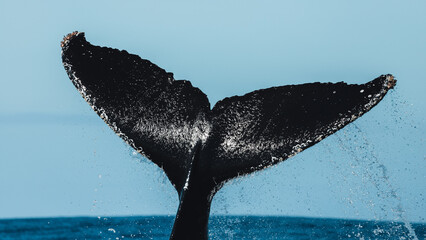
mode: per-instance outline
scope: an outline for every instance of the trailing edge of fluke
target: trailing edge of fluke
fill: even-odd
[[[122,138],[135,149],[163,169],[178,193],[180,202],[170,239],[207,239],[208,220],[212,198],[225,182],[233,178],[259,170],[280,162],[300,152],[327,137],[364,114],[377,104],[397,82],[392,75],[382,75],[371,81],[360,85],[343,83],[313,83],[275,87],[254,91],[241,96],[233,96],[219,101],[212,109],[205,94],[186,80],[175,80],[173,75],[149,61],[127,52],[105,47],[94,46],[87,42],[83,32],[73,32],[65,37],[61,44],[63,65],[70,79],[83,97],[103,120]]]

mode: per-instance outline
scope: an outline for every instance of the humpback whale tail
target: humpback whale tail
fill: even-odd
[[[254,91],[242,96],[235,96],[221,100],[211,109],[206,95],[188,81],[174,79],[173,75],[149,61],[127,52],[105,47],[94,46],[87,42],[83,32],[75,32],[66,36],[61,44],[63,64],[68,75],[83,97],[97,113],[122,139],[165,171],[166,175],[177,191],[180,203],[170,239],[207,239],[208,219],[212,198],[225,182],[233,178],[253,172],[283,161],[322,140],[356,119],[375,106],[396,83],[392,75],[383,75],[365,84],[327,83],[313,83],[275,87]]]

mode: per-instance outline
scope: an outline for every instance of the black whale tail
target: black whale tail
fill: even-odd
[[[366,84],[326,83],[313,83],[275,87],[255,91],[242,96],[226,98],[219,102],[211,109],[206,95],[188,81],[174,79],[173,74],[168,72],[147,60],[120,50],[90,45],[81,32],[75,32],[66,36],[62,43],[62,60],[69,77],[85,99],[102,119],[124,140],[139,152],[163,169],[179,195],[180,204],[170,239],[207,239],[208,221],[211,201],[214,195],[226,181],[281,162],[313,145],[342,128],[368,111],[377,104],[396,83],[392,75],[382,75]]]

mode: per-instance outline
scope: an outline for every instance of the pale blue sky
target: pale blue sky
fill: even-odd
[[[84,101],[69,80],[62,66],[60,54],[60,42],[63,36],[75,30],[86,32],[87,40],[94,44],[124,49],[150,60],[174,74],[176,79],[187,79],[207,94],[212,104],[226,96],[239,95],[259,88],[316,81],[362,83],[386,73],[393,73],[398,80],[398,87],[370,112],[343,130],[304,152],[271,169],[231,182],[217,194],[212,207],[213,214],[242,214],[381,219],[404,219],[425,223],[426,211],[425,93],[426,87],[426,1],[339,1],[163,1],[154,3],[146,1],[37,1],[0,1],[0,67],[0,205],[0,218],[51,216],[176,214],[177,195],[160,170],[147,160],[137,156],[103,122]]]

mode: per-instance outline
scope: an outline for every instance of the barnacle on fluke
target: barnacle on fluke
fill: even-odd
[[[214,195],[226,181],[281,162],[311,146],[353,121],[375,106],[397,82],[392,75],[382,75],[371,81],[360,85],[343,83],[313,83],[275,87],[255,91],[242,96],[233,96],[220,101],[211,109],[207,97],[200,89],[193,87],[189,81],[174,79],[173,75],[149,61],[127,52],[105,47],[94,46],[87,42],[83,32],[73,32],[65,37],[61,44],[63,64],[70,78],[83,97],[107,124],[130,145],[163,169],[179,195],[180,203],[170,239],[207,239],[207,227],[211,201]]]

